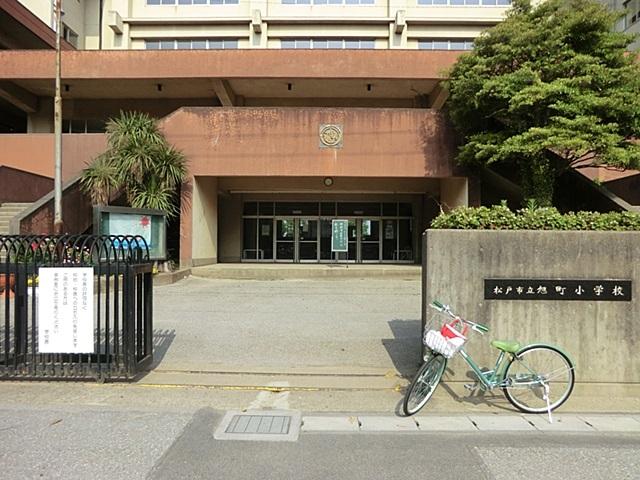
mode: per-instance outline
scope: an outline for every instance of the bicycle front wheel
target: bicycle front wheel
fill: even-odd
[[[415,376],[412,382],[406,392],[403,403],[403,412],[408,416],[415,414],[428,402],[435,390],[444,372],[447,362],[446,358],[439,354],[434,356],[424,363]]]
[[[562,352],[554,347],[543,345],[531,345],[520,350],[506,367],[504,393],[509,402],[521,411],[528,413],[545,413],[548,409],[553,410],[562,405],[569,397],[573,389],[575,380],[574,367],[570,359]],[[545,398],[545,392],[548,397],[548,404]]]

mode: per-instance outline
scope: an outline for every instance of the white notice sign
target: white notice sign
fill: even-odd
[[[38,353],[94,353],[93,296],[94,284],[92,267],[73,267],[53,268],[41,267],[39,271],[38,306]]]

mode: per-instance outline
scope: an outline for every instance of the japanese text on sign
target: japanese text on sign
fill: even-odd
[[[332,252],[348,252],[348,241],[347,237],[348,227],[348,220],[338,220],[334,219],[332,222],[332,227],[331,248]]]
[[[42,267],[39,271],[38,314],[38,352],[43,353],[94,353],[93,302],[93,268],[82,267],[50,268]]]
[[[632,296],[631,280],[559,280],[517,279],[484,279],[484,299],[489,300],[572,300],[595,301],[632,301]]]

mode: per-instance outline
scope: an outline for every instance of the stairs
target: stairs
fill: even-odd
[[[32,203],[2,203],[0,206],[0,235],[8,235],[9,233],[10,222],[12,218],[25,209],[29,207]]]

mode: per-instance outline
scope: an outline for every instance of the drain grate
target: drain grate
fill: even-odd
[[[294,411],[248,411],[244,412],[230,411],[225,414],[213,437],[218,440],[246,440],[269,441],[296,441],[298,437],[301,423],[301,413]]]

